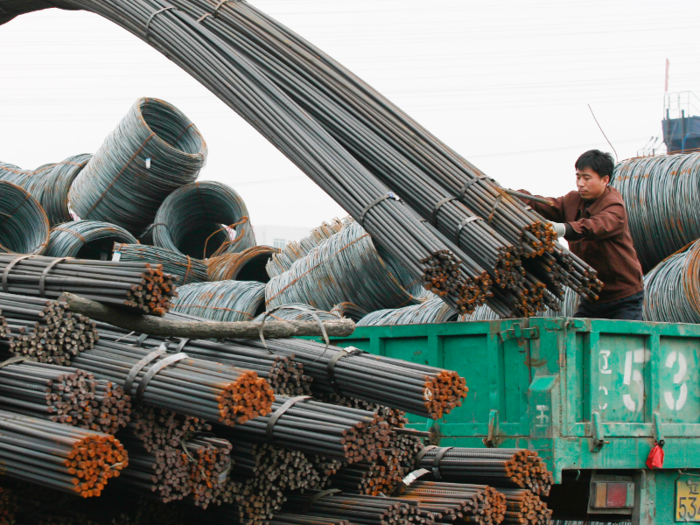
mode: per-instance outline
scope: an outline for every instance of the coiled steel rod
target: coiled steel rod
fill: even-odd
[[[45,255],[52,257],[75,257],[83,259],[104,260],[111,260],[112,247],[115,242],[137,243],[138,242],[127,230],[115,225],[98,221],[79,220],[60,224],[52,228],[48,245]]]
[[[142,262],[150,264],[151,266],[162,265],[164,272],[178,277],[178,286],[194,283],[210,281],[207,272],[207,266],[205,262],[167,249],[139,244],[127,244],[115,242],[113,246],[113,251],[118,262]]]
[[[186,314],[210,320],[223,321],[249,321],[264,310],[264,304],[265,284],[249,281],[218,281],[220,282],[190,284],[178,288],[178,296],[173,302],[173,312]]]
[[[271,279],[266,271],[266,266],[273,256],[281,252],[279,249],[268,246],[259,245],[249,248],[238,253],[231,254],[227,254],[207,259],[205,262],[210,280],[215,281],[229,280],[248,281],[255,281],[265,283]]]
[[[49,239],[49,223],[46,214],[36,199],[30,195],[27,191],[16,185],[5,181],[0,181],[0,234],[0,253],[23,254],[41,254],[45,252]]]

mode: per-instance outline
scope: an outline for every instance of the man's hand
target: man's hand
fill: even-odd
[[[564,223],[560,223],[552,222],[551,224],[558,238],[564,237],[564,236],[566,232],[566,226]]]

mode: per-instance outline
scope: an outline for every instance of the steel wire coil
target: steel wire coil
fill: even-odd
[[[167,249],[140,244],[115,242],[112,249],[114,254],[119,262],[145,262],[153,266],[162,265],[164,272],[178,277],[178,285],[183,285],[210,281],[207,272],[207,266],[205,262]]]
[[[254,321],[273,320],[308,321],[322,322],[327,321],[336,321],[341,317],[333,313],[317,309],[312,306],[304,304],[291,304],[275,307],[274,312],[261,314],[254,319]]]
[[[668,257],[651,270],[644,278],[645,296],[643,310],[643,318],[648,321],[700,324],[700,241],[696,241],[678,253]]]
[[[343,302],[337,304],[331,309],[330,313],[342,318],[349,318],[356,322],[356,323],[369,313],[366,310],[353,303],[349,302]]]
[[[173,303],[173,312],[186,314],[217,321],[248,321],[264,311],[265,284],[249,281],[217,281],[219,282],[190,284],[178,288],[178,296]]]
[[[458,317],[457,312],[438,298],[434,298],[420,304],[405,307],[398,309],[391,309],[374,311],[364,316],[356,325],[357,327],[366,326],[399,325],[436,323],[442,323],[456,321]]]
[[[0,457],[3,467],[3,475],[83,497],[98,497],[109,479],[118,475],[128,464],[128,456],[121,443],[110,435],[59,424],[6,411],[0,411]]]
[[[153,349],[127,345],[122,342],[98,341],[92,350],[83,352],[73,360],[72,365],[94,373],[96,377],[116,382],[130,395],[152,406],[207,420],[232,426],[269,413],[275,394],[265,380],[252,371],[203,360],[190,358],[185,354],[173,354],[183,359],[171,363],[167,360],[173,356],[155,354]],[[146,356],[150,356],[149,366],[137,365]]]
[[[111,260],[112,248],[115,242],[137,243],[138,241],[126,230],[116,225],[98,221],[79,220],[63,223],[51,229],[49,243],[45,255],[52,257],[70,257],[95,260]]]
[[[41,254],[45,252],[49,239],[49,223],[46,214],[38,201],[25,190],[14,184],[4,181],[0,181],[0,215],[4,218],[0,219],[0,253],[23,254]]]
[[[265,268],[273,256],[280,253],[280,250],[269,246],[259,245],[244,250],[239,253],[227,254],[210,258],[204,261],[207,267],[207,271],[210,280],[215,281],[229,280],[248,281],[255,281],[265,283],[271,280]]]
[[[87,164],[92,157],[92,154],[81,154],[69,157],[62,161],[53,165],[45,174],[46,184],[40,200],[40,202],[46,213],[52,227],[56,225],[72,220],[68,204],[68,197],[71,185],[80,172]]]
[[[73,181],[69,193],[70,206],[80,218],[107,222],[121,226],[134,234],[140,234],[153,222],[159,207],[168,195],[180,187],[194,181],[203,165],[207,152],[206,143],[193,123],[175,107],[161,100],[150,98],[140,98],[133,106]]]
[[[128,263],[74,259],[66,259],[38,256],[22,258],[15,255],[0,254],[0,271],[4,272],[6,279],[4,290],[11,293],[32,296],[40,296],[56,299],[68,292],[102,303],[154,315],[163,315],[170,307],[170,301],[176,293],[172,276],[163,272],[161,267],[138,262]]]
[[[647,273],[665,258],[700,237],[700,220],[698,216],[696,203],[700,200],[700,153],[636,158],[623,161],[615,167],[611,185],[621,192],[627,210],[630,233],[634,242],[634,246],[645,273]]]
[[[239,194],[227,185],[213,181],[203,181],[185,185],[172,192],[160,206],[153,222],[153,237],[154,245],[197,258],[204,259],[225,254],[241,252],[256,245],[255,238],[246,206]]]

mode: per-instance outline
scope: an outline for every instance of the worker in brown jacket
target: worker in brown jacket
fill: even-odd
[[[583,299],[574,317],[641,320],[644,296],[642,268],[637,256],[629,230],[627,214],[621,194],[609,185],[614,168],[612,155],[596,150],[591,150],[582,154],[575,163],[577,187],[579,191],[573,191],[564,196],[552,200],[552,206],[523,199],[526,203],[546,218],[552,221],[558,236],[567,239],[571,251],[597,270],[599,279],[605,284],[598,300]]]

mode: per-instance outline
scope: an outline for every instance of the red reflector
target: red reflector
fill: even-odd
[[[607,491],[606,508],[625,508],[627,501],[627,493],[628,485],[625,483],[607,483]]]

